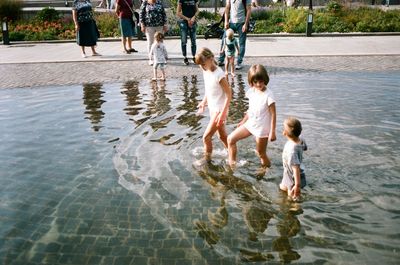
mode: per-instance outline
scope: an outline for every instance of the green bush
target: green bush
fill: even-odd
[[[21,16],[22,12],[22,4],[23,4],[21,0],[0,0],[0,19],[2,20],[6,18],[6,19],[10,21],[14,21],[18,20]]]
[[[54,8],[46,7],[39,11],[35,17],[35,19],[41,22],[45,22],[46,21],[51,22],[56,21],[60,19],[60,13],[56,10]]]
[[[286,11],[286,20],[283,27],[285,32],[292,33],[304,33],[306,30],[306,25],[307,11],[304,9],[293,9],[291,8]]]
[[[329,1],[326,6],[326,10],[330,13],[335,14],[339,14],[341,13],[343,9],[343,5],[336,1]]]
[[[212,21],[218,21],[222,18],[221,17],[217,12],[217,14],[204,10],[203,10],[198,13],[197,17],[198,21],[200,19],[206,19]]]
[[[103,13],[96,13],[95,15],[95,19],[100,32],[100,36],[103,37],[115,37],[120,36],[119,21],[116,17],[114,13],[109,12],[105,12]]]

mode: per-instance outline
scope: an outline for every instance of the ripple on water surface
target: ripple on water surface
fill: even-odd
[[[366,75],[361,73],[297,73],[294,78],[288,73],[272,74],[270,87],[274,92],[277,102],[277,141],[268,144],[268,153],[274,166],[262,177],[257,173],[259,162],[254,152],[254,141],[251,137],[238,144],[240,167],[232,174],[226,165],[226,152],[216,138],[212,163],[193,163],[202,157],[202,136],[208,121],[208,115],[197,115],[197,105],[203,95],[203,81],[195,76],[159,83],[129,81],[123,84],[87,84],[71,87],[0,90],[0,104],[1,139],[0,210],[2,214],[0,236],[5,243],[0,256],[3,260],[12,258],[14,251],[22,254],[17,259],[48,261],[55,255],[59,264],[69,254],[70,240],[77,240],[103,257],[100,250],[106,251],[108,256],[123,256],[131,251],[109,247],[112,242],[128,242],[147,260],[164,258],[215,261],[225,264],[249,262],[265,262],[338,263],[343,262],[368,263],[372,260],[394,265],[398,259],[400,237],[397,232],[399,213],[399,145],[398,73],[378,73]],[[289,202],[277,189],[282,173],[281,153],[285,140],[280,134],[284,117],[296,115],[303,122],[303,133],[310,149],[304,154],[308,186],[304,189],[302,203]],[[232,83],[233,97],[226,131],[233,130],[247,108],[245,78],[239,74]],[[151,242],[153,251],[151,256],[143,242]],[[30,243],[18,244],[20,238]]]

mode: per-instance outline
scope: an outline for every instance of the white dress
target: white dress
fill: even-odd
[[[269,106],[275,102],[274,96],[271,90],[267,88],[263,91],[261,91],[251,87],[246,92],[246,96],[249,100],[249,107],[247,112],[248,116],[248,120],[244,124],[245,128],[254,136],[260,138],[264,138],[269,137],[271,126],[271,114],[269,110]]]
[[[217,69],[212,72],[210,71],[203,71],[204,82],[205,84],[205,92],[207,99],[208,106],[210,113],[220,112],[223,110],[225,102],[227,97],[223,89],[220,84],[221,79],[225,77],[225,74],[221,68],[217,67]]]

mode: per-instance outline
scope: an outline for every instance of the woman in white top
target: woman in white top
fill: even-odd
[[[228,147],[227,142],[227,134],[225,128],[225,121],[227,117],[232,94],[231,89],[223,71],[218,67],[213,54],[208,48],[203,48],[195,55],[195,62],[202,68],[203,72],[205,87],[205,95],[203,99],[199,104],[199,113],[202,113],[208,104],[210,115],[210,121],[203,136],[203,140],[205,151],[205,159],[210,162],[213,147],[212,144],[212,137],[216,132],[226,148]]]
[[[254,65],[249,69],[248,76],[248,80],[250,87],[246,94],[249,100],[249,107],[247,112],[238,126],[228,137],[229,163],[232,168],[234,168],[236,164],[236,159],[237,149],[236,144],[238,141],[253,135],[256,139],[256,149],[257,153],[260,158],[262,166],[265,172],[266,167],[270,167],[270,161],[266,153],[268,141],[276,141],[276,112],[274,95],[271,90],[267,88],[269,77],[265,67],[261,65]]]

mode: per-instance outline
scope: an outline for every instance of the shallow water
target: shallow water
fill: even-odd
[[[79,86],[24,88],[0,90],[0,120],[2,124],[0,154],[0,261],[6,264],[240,264],[248,262],[263,263],[369,264],[379,262],[383,264],[397,264],[399,259],[400,177],[400,110],[398,106],[400,76],[398,72],[374,73],[310,73],[272,72],[270,86],[277,99],[277,141],[269,143],[268,150],[273,166],[262,179],[256,174],[259,162],[254,153],[254,140],[250,138],[239,143],[239,168],[232,174],[225,170],[226,152],[216,138],[212,164],[193,165],[202,155],[202,134],[208,121],[208,116],[196,115],[197,105],[203,94],[203,77],[191,76],[157,85],[146,80],[121,84],[86,84]],[[285,140],[281,135],[283,119],[290,115],[296,115],[303,122],[303,135],[310,149],[304,154],[308,186],[304,189],[302,203],[290,203],[278,190],[282,172],[281,153]],[[235,92],[226,129],[230,132],[240,120],[247,107],[245,77],[239,76],[230,82]]]

